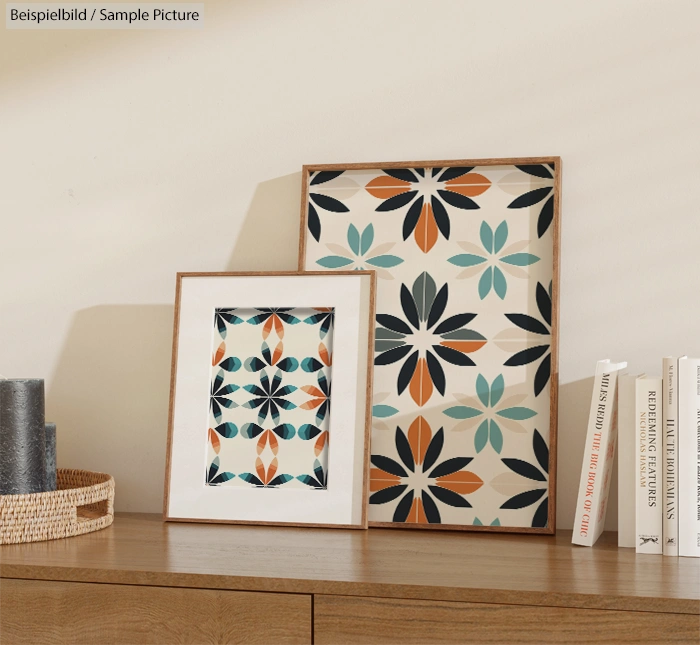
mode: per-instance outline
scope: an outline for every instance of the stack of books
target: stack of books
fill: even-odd
[[[618,458],[618,546],[634,547],[637,553],[700,557],[700,359],[664,357],[661,377],[627,374],[627,364],[600,360],[597,364],[572,539],[572,543],[591,547],[603,531],[613,463],[617,448]]]

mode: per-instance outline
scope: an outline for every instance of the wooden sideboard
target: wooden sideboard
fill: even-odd
[[[422,643],[699,643],[700,639],[700,560],[636,555],[632,550],[616,548],[616,534],[605,534],[594,548],[572,547],[567,530],[551,536],[373,529],[365,531],[163,523],[158,515],[118,514],[111,528],[64,540],[0,547],[0,644],[44,643],[274,643]]]

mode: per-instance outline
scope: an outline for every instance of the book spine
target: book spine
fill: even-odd
[[[618,390],[618,539],[618,547],[636,547],[636,528],[635,524],[636,508],[636,472],[635,468],[636,460],[636,431],[635,420],[636,376],[624,374],[619,377]]]
[[[639,378],[636,385],[636,506],[636,553],[662,554],[662,508],[660,492],[661,479],[660,475],[661,463],[662,380],[655,378]]]
[[[604,373],[596,370],[584,452],[574,526],[572,537],[572,543],[584,546],[593,546],[602,529],[602,525],[599,520],[601,504],[604,499],[604,458],[607,447],[613,410],[614,396],[614,385],[611,387],[617,374]]]
[[[610,411],[607,420],[602,440],[602,448],[604,452],[602,456],[602,469],[599,465],[599,471],[602,476],[598,509],[596,531],[594,535],[594,543],[604,530],[611,482],[618,438],[618,394],[617,390],[618,372],[612,372],[609,394],[610,401],[608,405]]]
[[[678,363],[676,358],[666,357],[663,361],[663,431],[662,435],[663,475],[663,533],[663,554],[667,556],[678,556],[678,486],[677,477],[678,473],[677,460],[678,396]]]
[[[679,555],[683,556],[700,557],[700,359],[679,358],[679,417],[678,440],[679,546]]]

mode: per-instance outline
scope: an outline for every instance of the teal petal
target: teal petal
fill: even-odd
[[[366,254],[369,250],[373,242],[374,238],[374,232],[373,225],[369,224],[364,230],[361,237],[360,248],[360,255]]]
[[[316,263],[326,268],[333,269],[342,267],[347,266],[353,263],[352,259],[345,258],[341,256],[331,255],[319,259]]]
[[[490,406],[495,407],[501,398],[503,394],[504,390],[504,379],[502,375],[498,375],[494,380],[491,385],[490,398]]]
[[[533,254],[525,253],[514,253],[500,258],[500,261],[511,265],[518,266],[527,266],[537,262],[541,259]]]
[[[479,519],[478,517],[475,517],[472,524],[476,526],[483,526],[483,524]]]
[[[457,419],[466,419],[475,417],[483,414],[483,412],[474,408],[465,406],[455,406],[442,411],[444,414],[452,418]]]
[[[352,252],[356,255],[360,255],[360,236],[359,232],[355,226],[351,224],[348,229],[347,238],[348,243]]]
[[[498,425],[492,420],[490,420],[489,425],[489,441],[495,451],[500,454],[503,446],[503,436],[501,431]]]
[[[489,386],[487,381],[483,375],[479,374],[476,381],[476,391],[477,395],[484,406],[487,407],[489,406]]]
[[[471,254],[459,254],[448,259],[448,261],[454,265],[462,267],[466,267],[473,266],[487,262],[486,258],[477,255]]]
[[[525,407],[511,407],[497,412],[496,414],[501,417],[517,421],[524,420],[534,417],[537,413],[533,410]]]
[[[494,235],[494,253],[498,253],[502,249],[506,242],[508,235],[508,231],[507,222],[504,220],[497,228]]]
[[[479,426],[475,434],[474,441],[475,449],[477,453],[480,453],[488,443],[488,421],[484,420]]]
[[[494,526],[501,526],[500,522],[498,518],[497,518],[489,525]]]
[[[391,406],[385,405],[374,405],[372,409],[372,416],[379,418],[384,418],[392,416],[398,412],[399,410]]]
[[[215,430],[218,434],[226,438],[231,438],[235,437],[238,433],[238,429],[236,425],[230,422],[226,422],[216,427]]]
[[[493,253],[493,232],[491,228],[487,223],[488,222],[483,221],[481,225],[480,232],[480,238],[483,246],[488,253]]]
[[[381,255],[376,257],[364,260],[366,263],[373,266],[384,268],[388,268],[396,266],[404,262],[402,258],[392,255]]]
[[[487,296],[491,289],[493,280],[493,276],[492,267],[488,267],[484,272],[481,277],[479,281],[478,288],[479,295],[482,300]]]
[[[496,293],[502,300],[505,298],[507,287],[506,279],[504,275],[501,270],[497,267],[493,267],[493,286]]]

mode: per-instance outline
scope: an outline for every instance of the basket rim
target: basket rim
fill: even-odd
[[[58,489],[54,491],[49,491],[33,493],[0,495],[0,506],[13,503],[19,501],[31,502],[56,496],[64,496],[72,492],[80,491],[97,488],[107,488],[114,487],[114,479],[110,474],[99,472],[80,469],[75,469],[57,468],[57,474],[65,474],[82,475],[92,479],[91,483],[87,483],[82,486],[70,488]]]

